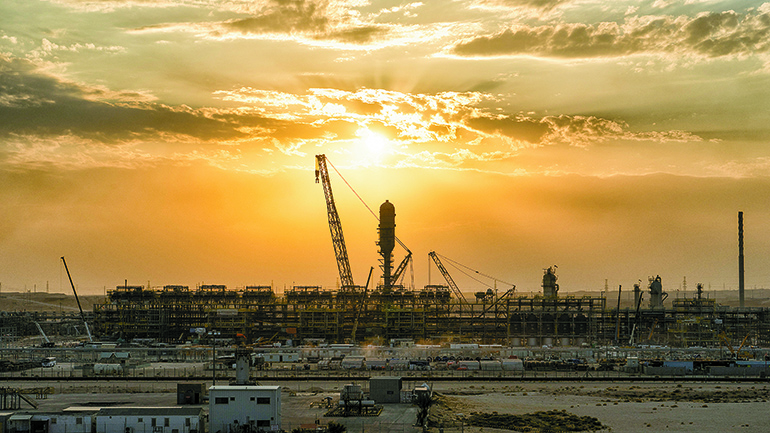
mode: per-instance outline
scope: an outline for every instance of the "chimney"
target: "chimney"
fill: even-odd
[[[739,210],[738,215],[738,231],[739,253],[738,259],[739,285],[739,302],[740,308],[745,308],[744,299],[744,255],[743,232],[743,212]]]

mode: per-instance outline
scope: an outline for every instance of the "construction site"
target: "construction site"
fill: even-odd
[[[743,214],[738,214],[740,306],[727,307],[708,297],[700,283],[694,296],[668,300],[660,276],[650,277],[645,288],[641,280],[633,288],[633,302],[621,307],[621,287],[597,295],[577,296],[560,294],[555,265],[543,269],[541,291],[524,296],[517,292],[515,285],[507,283],[503,291],[491,286],[475,291],[458,287],[446,265],[464,266],[435,252],[428,253],[431,263],[437,268],[446,284],[431,284],[417,289],[405,276],[412,263],[412,253],[396,235],[395,205],[387,200],[379,207],[379,269],[371,268],[366,284],[354,284],[339,214],[333,196],[326,156],[317,154],[315,175],[324,192],[330,232],[341,284],[337,287],[293,286],[278,293],[272,286],[249,286],[233,289],[220,285],[168,285],[158,288],[124,284],[107,292],[104,302],[94,303],[91,311],[83,310],[78,299],[79,315],[73,312],[23,313],[4,312],[0,319],[4,341],[46,333],[61,336],[94,335],[103,341],[137,341],[171,344],[211,339],[212,331],[224,343],[266,344],[291,341],[296,345],[312,342],[385,345],[402,339],[427,344],[464,343],[498,344],[510,347],[574,347],[662,345],[673,347],[697,347],[770,346],[770,308],[743,306]],[[405,253],[401,260],[393,260],[397,243]],[[63,257],[61,257],[74,292],[76,288]]]
[[[544,268],[539,292],[524,294],[497,277],[493,285],[474,290],[458,286],[449,268],[465,273],[482,274],[432,250],[428,255],[444,282],[417,288],[409,275],[413,254],[396,235],[396,205],[386,200],[379,208],[378,271],[372,266],[365,284],[355,284],[324,155],[317,155],[316,181],[323,187],[329,225],[340,282],[337,287],[295,286],[279,291],[269,284],[230,288],[223,285],[169,285],[157,287],[124,284],[82,303],[64,257],[60,258],[78,306],[61,307],[64,299],[3,293],[0,297],[6,305],[49,306],[47,311],[0,311],[0,374],[6,382],[0,393],[0,429],[11,431],[116,431],[146,431],[143,419],[150,420],[154,431],[195,431],[208,420],[209,431],[320,431],[338,421],[353,431],[415,431],[480,432],[490,428],[524,431],[647,431],[675,426],[682,431],[733,431],[737,427],[764,426],[760,404],[766,404],[770,333],[770,308],[745,305],[743,281],[743,214],[738,214],[739,305],[722,305],[700,283],[689,296],[668,296],[660,276],[651,276],[623,292],[622,287],[581,295],[560,293],[556,265]],[[698,382],[664,393],[659,381],[687,379]],[[271,411],[271,422],[254,414],[254,403]],[[237,406],[235,393],[250,393],[248,406]],[[221,422],[229,408],[247,418]],[[706,403],[713,405],[713,420],[702,417]],[[262,429],[250,428],[251,416]],[[166,428],[154,424],[162,415]]]
[[[373,280],[374,267],[365,285],[354,285],[340,219],[333,196],[326,156],[316,155],[316,182],[323,186],[332,241],[339,273],[340,287],[295,286],[278,293],[270,286],[248,286],[233,291],[220,284],[194,287],[169,285],[156,289],[125,284],[109,291],[104,304],[94,306],[93,325],[96,334],[108,339],[150,339],[157,342],[172,343],[196,339],[195,330],[215,330],[220,339],[244,338],[249,343],[269,343],[275,341],[323,341],[331,343],[382,343],[402,339],[435,343],[458,342],[494,343],[517,347],[608,345],[666,345],[676,347],[716,347],[742,341],[744,345],[768,346],[770,333],[770,309],[743,307],[743,219],[739,212],[739,268],[741,307],[724,307],[705,295],[700,283],[693,298],[677,298],[667,304],[660,276],[650,277],[646,288],[639,282],[633,287],[634,301],[632,307],[621,308],[619,292],[617,305],[608,305],[607,296],[560,296],[555,266],[543,270],[542,292],[529,296],[518,295],[513,284],[505,291],[488,288],[467,297],[454,281],[443,261],[451,260],[431,251],[429,256],[447,284],[425,286],[421,290],[404,283],[405,270],[411,264],[412,252],[396,237],[395,206],[387,200],[379,207],[379,269]],[[406,256],[396,264],[393,251],[397,243],[402,246]]]

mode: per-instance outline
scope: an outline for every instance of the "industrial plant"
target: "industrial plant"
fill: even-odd
[[[332,191],[326,156],[317,155],[315,177],[323,189],[331,237],[339,275],[339,287],[293,286],[278,293],[273,286],[257,285],[234,289],[221,285],[147,287],[125,283],[107,292],[105,300],[84,311],[65,258],[61,258],[78,307],[76,312],[0,311],[0,373],[4,379],[22,382],[68,384],[75,389],[84,382],[115,388],[113,379],[121,378],[127,393],[129,380],[136,381],[134,394],[155,390],[155,382],[170,382],[177,387],[177,404],[185,407],[113,406],[116,402],[94,402],[92,407],[71,406],[63,410],[22,411],[24,404],[34,408],[56,390],[51,386],[0,387],[0,412],[0,427],[0,431],[80,432],[145,431],[181,432],[323,431],[319,418],[384,417],[387,430],[398,420],[403,431],[448,426],[463,433],[467,422],[479,427],[509,425],[511,418],[489,424],[489,414],[463,415],[458,406],[433,395],[432,381],[465,383],[465,378],[500,386],[507,396],[512,395],[505,382],[532,380],[549,371],[566,380],[599,381],[607,378],[592,375],[613,371],[615,379],[639,380],[688,375],[704,380],[767,380],[770,352],[770,309],[744,306],[743,213],[738,214],[739,307],[722,306],[698,284],[694,296],[669,298],[660,275],[633,285],[633,301],[621,307],[621,287],[594,295],[578,296],[561,294],[556,265],[542,269],[541,292],[522,295],[513,284],[476,291],[461,291],[446,265],[459,263],[432,250],[428,256],[446,284],[430,284],[419,289],[405,279],[414,255],[396,235],[396,205],[387,200],[380,204],[378,218],[379,269],[371,268],[365,285],[354,283],[341,222]],[[567,416],[587,431],[604,428],[594,417],[568,414],[564,410],[534,413],[560,427]],[[317,382],[346,382],[336,401],[329,391],[320,396]],[[400,416],[410,410],[418,422],[406,426]],[[309,392],[294,403],[281,396],[297,396],[303,384]],[[765,399],[764,394],[754,394],[739,399]],[[396,260],[396,244],[406,253]],[[526,396],[518,384],[514,389]]]
[[[749,345],[767,346],[770,338],[770,310],[763,308],[729,308],[706,297],[699,283],[696,297],[674,299],[669,308],[663,304],[667,297],[660,276],[650,277],[646,289],[639,282],[633,286],[634,303],[632,308],[621,308],[619,292],[617,306],[607,304],[607,296],[560,296],[555,266],[543,269],[542,293],[532,296],[517,295],[515,286],[500,292],[490,289],[466,297],[455,282],[437,252],[430,252],[429,256],[447,284],[427,285],[420,290],[402,283],[413,254],[396,236],[395,205],[387,200],[379,207],[379,275],[372,282],[372,270],[365,285],[354,284],[340,218],[333,196],[326,156],[316,155],[316,182],[323,186],[332,241],[339,273],[340,287],[331,289],[318,286],[294,286],[279,294],[270,286],[248,286],[234,291],[222,285],[203,285],[196,287],[169,285],[159,289],[124,284],[109,292],[106,303],[94,307],[93,318],[95,332],[105,338],[128,340],[139,338],[168,343],[193,339],[192,329],[216,329],[222,337],[234,340],[239,335],[249,343],[280,341],[325,341],[331,343],[380,343],[401,339],[439,343],[470,341],[516,347],[659,344],[681,347],[717,347],[728,342],[741,341]],[[741,302],[743,298],[743,212],[739,216]],[[393,251],[398,242],[407,253],[396,266]]]

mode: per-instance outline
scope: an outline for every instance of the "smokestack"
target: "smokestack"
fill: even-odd
[[[744,255],[743,232],[743,212],[739,210],[738,215],[738,231],[739,253],[738,259],[739,285],[739,302],[740,308],[745,308],[744,299]]]
[[[391,288],[392,266],[392,254],[395,244],[395,208],[393,204],[386,200],[380,207],[379,242],[380,252],[382,259],[383,281],[383,286],[386,290]]]

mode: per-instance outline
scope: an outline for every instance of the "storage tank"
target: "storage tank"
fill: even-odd
[[[504,371],[524,371],[524,364],[522,359],[501,359],[501,366]]]
[[[345,356],[341,362],[341,368],[346,369],[362,369],[364,365],[365,357],[361,356],[352,356],[348,355],[350,356]]]
[[[500,361],[498,360],[483,360],[479,362],[480,368],[483,371],[500,371],[502,370],[502,366]]]
[[[458,361],[456,365],[457,369],[466,370],[478,370],[480,369],[480,365],[479,361],[471,360],[466,360],[462,361]]]

